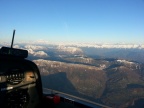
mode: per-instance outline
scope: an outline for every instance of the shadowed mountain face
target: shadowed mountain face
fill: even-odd
[[[75,88],[71,83],[67,77],[65,72],[59,72],[61,73],[49,74],[51,75],[42,76],[42,81],[43,87],[47,88],[52,89],[66,93],[72,94],[70,93],[72,93],[76,95],[78,95],[78,93]]]

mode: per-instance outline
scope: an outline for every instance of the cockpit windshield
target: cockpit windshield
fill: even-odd
[[[144,0],[22,0],[0,0],[0,47],[5,46],[10,47],[12,30],[15,29],[16,33],[15,41],[13,47],[19,49],[23,49],[28,51],[28,58],[26,59],[33,61],[38,66],[41,76],[43,91],[44,93],[53,92],[60,93],[61,95],[65,95],[79,99],[85,99],[88,101],[97,103],[115,108],[120,108],[124,107],[131,108],[143,108],[144,98]]]

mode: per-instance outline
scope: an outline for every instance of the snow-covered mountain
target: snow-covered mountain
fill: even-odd
[[[89,42],[51,42],[43,40],[38,40],[40,41],[33,42],[33,44],[39,44],[37,43],[42,44],[48,44],[55,45],[72,46],[83,47],[87,47],[102,48],[135,48],[144,49],[144,44],[140,43],[134,44],[136,43],[115,43],[117,44],[113,43],[103,43]]]
[[[129,48],[127,49],[133,48],[144,49],[144,43],[105,43],[89,42],[55,42],[43,40],[36,40],[38,41],[28,42],[20,42],[15,44],[24,44],[28,45],[24,47],[29,48],[35,49],[39,48],[41,49],[45,48],[38,45],[51,45],[62,46],[77,47],[87,47],[102,48]],[[10,44],[5,42],[1,43],[0,44],[6,46],[10,46]]]
[[[59,46],[56,48],[58,52],[63,52],[71,54],[83,54],[83,53],[82,49],[81,49],[77,47],[71,47],[63,46]]]
[[[42,58],[48,57],[48,54],[43,51],[37,51],[39,52],[35,52],[34,55],[34,56],[39,57],[44,57]]]
[[[26,49],[39,50],[46,50],[47,48],[43,46],[37,45],[25,45],[24,48]]]
[[[14,44],[14,48],[18,48],[28,50],[30,56],[46,58],[47,57],[51,57],[49,58],[56,59],[54,58],[60,59],[60,57],[80,56],[85,56],[97,58],[115,58],[124,59],[132,61],[136,61],[139,62],[144,63],[144,44],[128,44],[122,43],[112,44],[106,43],[108,44],[96,43],[78,43],[74,42],[58,43],[50,43],[46,41],[43,43],[42,39],[41,41],[33,42],[29,43],[29,42],[21,44]],[[4,43],[4,46],[11,46],[5,43]],[[2,42],[0,45],[0,47],[3,46]]]

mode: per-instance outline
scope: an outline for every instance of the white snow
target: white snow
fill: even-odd
[[[26,49],[39,50],[45,50],[47,48],[43,46],[33,45],[26,45],[25,47]]]
[[[117,60],[117,62],[130,64],[134,64],[134,62],[132,62],[124,60]]]
[[[83,52],[80,48],[74,47],[70,47],[62,46],[58,46],[57,49],[59,51],[68,52],[72,54],[78,53],[82,53]]]
[[[39,52],[35,52],[33,55],[37,57],[48,57],[47,53],[46,53],[43,51],[37,51]]]

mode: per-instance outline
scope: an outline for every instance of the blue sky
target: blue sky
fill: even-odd
[[[80,42],[98,42],[117,43],[121,42],[130,43],[144,43],[144,0],[0,0],[0,41],[10,41],[12,35],[13,29],[16,29],[16,41],[33,41],[43,39],[41,40],[54,41]]]

